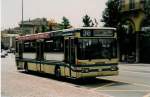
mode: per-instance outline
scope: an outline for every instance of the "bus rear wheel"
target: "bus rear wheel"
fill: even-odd
[[[59,66],[56,66],[55,69],[55,77],[60,78],[61,76],[61,71]]]

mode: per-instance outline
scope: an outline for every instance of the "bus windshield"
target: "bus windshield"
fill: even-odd
[[[101,59],[107,59],[116,58],[117,56],[117,47],[116,40],[112,38],[111,39],[109,38],[101,39],[95,38],[97,39],[93,38],[95,39],[89,38],[91,39],[79,39],[78,42],[77,51],[77,55],[78,59],[82,60]]]

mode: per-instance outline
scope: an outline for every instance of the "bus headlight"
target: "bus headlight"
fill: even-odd
[[[117,71],[118,69],[118,67],[114,65],[112,66],[111,67],[111,71]]]
[[[89,72],[89,68],[82,68],[82,71],[80,72],[84,73],[88,73]]]

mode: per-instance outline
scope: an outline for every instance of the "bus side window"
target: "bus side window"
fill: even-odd
[[[52,52],[53,48],[53,40],[48,40],[44,42],[44,52]]]
[[[23,43],[19,43],[19,58],[22,58],[23,56],[23,50],[24,46],[23,48]]]
[[[44,60],[44,42],[38,41],[36,43],[36,51],[35,49],[36,53],[36,59],[39,60]]]
[[[71,53],[70,51],[71,55],[70,58],[72,59],[70,59],[72,64],[76,63],[75,62],[75,46],[74,42],[75,44],[74,39],[71,39],[71,47],[70,45],[71,49]]]
[[[28,42],[24,42],[24,52],[35,52],[36,48],[35,47],[35,42],[34,41],[30,41]]]
[[[54,41],[53,44],[53,51],[56,52],[63,52],[63,38],[60,38],[52,40]]]
[[[65,41],[65,47],[64,45],[65,49],[64,48],[65,52],[65,62],[69,62],[69,57],[68,53],[69,49],[69,46],[68,41],[69,43],[68,39],[66,40]]]

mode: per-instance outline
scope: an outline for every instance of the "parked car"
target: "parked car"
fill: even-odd
[[[4,50],[2,50],[1,53],[1,58],[4,58],[8,55],[6,51]]]

